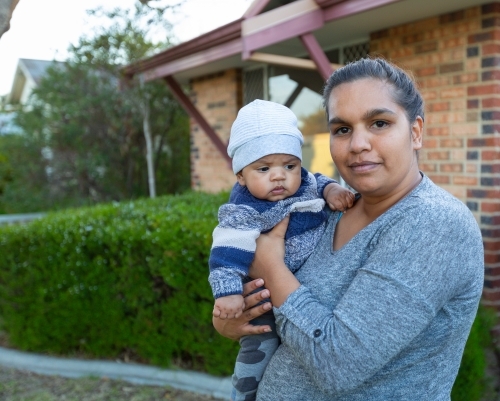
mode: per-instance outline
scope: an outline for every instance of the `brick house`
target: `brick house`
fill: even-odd
[[[420,168],[436,183],[463,201],[474,214],[482,229],[485,251],[486,274],[483,303],[500,309],[500,2],[472,0],[255,0],[241,19],[174,47],[139,63],[126,67],[124,71],[129,77],[140,73],[145,80],[164,79],[191,116],[191,144],[192,188],[208,191],[217,191],[228,188],[235,182],[225,151],[231,125],[240,107],[256,98],[278,101],[290,107],[298,116],[307,141],[303,152],[306,166],[332,175],[336,174],[330,160],[325,124],[317,121],[321,113],[320,91],[323,81],[336,66],[367,55],[381,55],[414,74],[426,102],[426,129],[424,135],[424,148],[420,155]]]

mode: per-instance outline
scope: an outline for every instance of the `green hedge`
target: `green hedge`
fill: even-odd
[[[480,401],[484,395],[493,391],[491,384],[485,374],[487,363],[485,352],[487,348],[493,349],[493,345],[490,331],[494,326],[497,320],[494,311],[480,306],[465,347],[458,375],[452,390],[451,401]]]
[[[12,345],[24,350],[63,354],[81,353],[96,357],[114,357],[126,351],[145,361],[167,367],[174,361],[182,361],[183,366],[216,374],[227,374],[232,371],[238,344],[225,339],[216,333],[211,324],[213,300],[208,282],[208,257],[211,245],[211,234],[215,225],[218,206],[227,200],[227,194],[215,195],[189,193],[184,195],[56,212],[27,225],[1,227],[0,234],[0,313]]]
[[[214,195],[190,193],[184,195],[63,211],[26,225],[2,227],[0,232],[0,313],[11,344],[24,350],[70,355],[76,352],[95,357],[115,357],[126,351],[146,362],[168,367],[174,362],[182,362],[182,366],[215,374],[228,374],[232,372],[238,343],[223,339],[211,326],[212,296],[207,280],[208,270],[207,261],[211,244],[211,234],[216,222],[217,209],[227,198],[227,194]],[[481,308],[469,338],[452,396],[453,401],[474,401],[479,399],[485,388],[484,372],[486,364],[483,349],[492,344],[488,332],[493,319]]]

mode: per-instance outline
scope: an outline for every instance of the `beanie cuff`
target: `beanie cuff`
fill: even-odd
[[[297,157],[302,161],[302,141],[295,135],[284,134],[280,134],[259,136],[245,143],[235,150],[232,162],[233,171],[236,175],[245,167],[263,157],[272,154],[288,154]]]

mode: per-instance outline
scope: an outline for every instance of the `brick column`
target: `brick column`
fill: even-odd
[[[494,306],[500,311],[500,109],[500,2],[482,6],[481,11],[481,31],[468,36],[468,46],[467,51],[470,60],[475,59],[480,68],[480,82],[468,86],[468,106],[470,110],[478,110],[478,117],[481,123],[480,133],[477,137],[468,139],[468,155],[477,158],[480,171],[480,183],[479,187],[468,189],[467,196],[471,207],[478,212],[485,246],[485,286],[483,296],[484,305]]]
[[[426,103],[426,127],[424,135],[424,148],[421,153],[420,167],[431,179],[467,204],[479,223],[484,238],[486,274],[483,303],[496,308],[500,312],[500,110],[500,1],[482,6],[474,7],[373,33],[370,44],[372,53],[381,55],[414,73]]]
[[[232,69],[223,72],[191,80],[191,99],[197,108],[225,144],[229,141],[230,129],[232,124],[242,103],[242,83],[240,70]],[[218,151],[203,130],[191,119],[190,124],[191,146],[191,185],[193,189],[209,192],[217,192],[230,189],[236,180],[231,168],[227,162],[221,157]]]

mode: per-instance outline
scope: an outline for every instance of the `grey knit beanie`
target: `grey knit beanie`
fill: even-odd
[[[287,107],[277,103],[261,100],[255,100],[239,110],[237,117],[232,126],[227,153],[232,159],[233,172],[236,174],[248,165],[261,158],[270,154],[289,154],[297,157],[302,161],[302,151],[303,137],[297,126],[297,119],[294,113]]]

